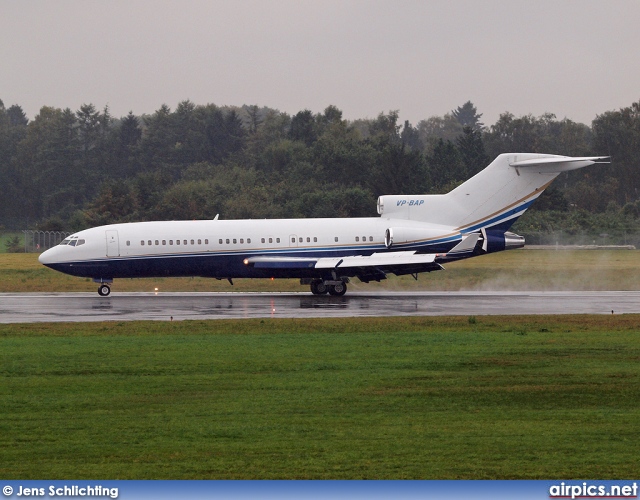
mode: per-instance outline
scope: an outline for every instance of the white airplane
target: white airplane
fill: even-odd
[[[301,283],[310,285],[312,294],[343,295],[351,278],[356,277],[364,283],[386,279],[388,274],[403,275],[440,270],[446,262],[524,246],[524,238],[507,231],[561,172],[605,162],[608,157],[571,157],[543,154],[500,154],[488,167],[447,194],[439,195],[386,195],[378,198],[378,218],[241,220],[211,220],[142,222],[107,225],[79,231],[40,255],[39,261],[50,268],[71,275],[91,278],[99,285],[98,292],[102,297],[110,294],[110,285],[115,278],[170,277],[200,276],[228,280],[233,285],[232,278],[299,278]]]

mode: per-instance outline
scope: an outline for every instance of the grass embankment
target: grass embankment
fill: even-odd
[[[627,250],[518,250],[498,253],[447,264],[446,270],[420,275],[418,282],[409,276],[393,277],[380,283],[363,284],[355,278],[350,285],[350,291],[404,290],[640,290],[640,252]],[[0,259],[0,292],[40,292],[95,291],[96,285],[88,279],[78,278],[62,274],[42,266],[37,260],[37,254],[1,254]],[[309,287],[299,285],[298,280],[259,280],[237,279],[232,287],[226,280],[195,278],[127,279],[115,280],[113,291],[153,291],[156,286],[162,291],[260,291],[271,292],[306,291]]]
[[[640,431],[639,316],[561,316],[551,317],[423,318],[311,320],[222,320],[209,322],[0,325],[0,476],[6,479],[307,478],[631,478],[640,474],[638,435]]]

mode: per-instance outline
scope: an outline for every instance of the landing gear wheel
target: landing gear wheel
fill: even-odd
[[[321,280],[315,280],[310,283],[311,292],[315,295],[323,295],[325,294],[329,291],[329,287]]]
[[[342,296],[346,293],[347,289],[347,287],[346,283],[342,283],[338,284],[332,285],[329,288],[329,294],[333,296]]]
[[[98,293],[99,295],[104,297],[109,295],[111,291],[109,286],[104,284],[102,285],[100,285],[98,289]]]

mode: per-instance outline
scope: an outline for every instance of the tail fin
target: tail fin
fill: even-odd
[[[447,194],[441,195],[405,195],[381,196],[378,200],[378,213],[384,217],[428,222],[452,227],[463,232],[476,231],[483,228],[490,228],[505,231],[516,221],[561,172],[580,168],[596,163],[609,157],[571,157],[530,153],[520,154],[500,154],[489,166]]]

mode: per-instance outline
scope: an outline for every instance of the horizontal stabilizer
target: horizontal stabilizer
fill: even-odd
[[[509,165],[515,168],[521,168],[538,167],[544,169],[545,172],[559,172],[581,168],[596,163],[608,163],[609,156],[583,157],[579,157],[547,156],[538,158],[510,162]]]

